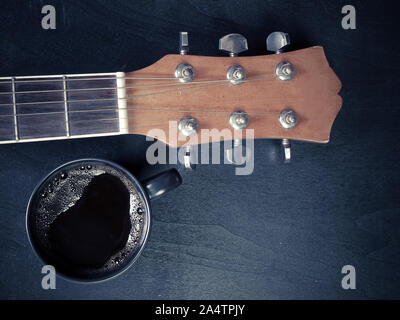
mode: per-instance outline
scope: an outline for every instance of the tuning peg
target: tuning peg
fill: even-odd
[[[242,35],[234,33],[235,34],[229,34],[223,37],[219,41],[219,49],[224,51],[228,51],[230,56],[233,57],[237,56],[240,53],[248,50],[247,39]],[[241,150],[241,140],[235,139],[233,143],[233,148],[226,150],[226,154],[228,162],[235,165],[239,165],[243,164],[245,159],[240,154],[239,150]],[[231,114],[229,121],[233,129],[238,130],[242,130],[246,128],[248,123],[248,117],[246,112],[238,111]],[[234,65],[229,68],[227,74],[227,79],[233,84],[239,84],[244,81],[246,75],[245,71],[242,67],[238,65]]]
[[[226,150],[226,158],[228,162],[234,165],[241,165],[245,163],[246,159],[242,154],[242,150],[243,146],[241,140],[237,139],[233,139],[233,147]]]
[[[286,47],[290,45],[290,38],[288,34],[288,33],[277,31],[279,32],[274,32],[268,35],[267,39],[266,40],[266,46],[268,51],[272,51],[276,53],[277,54],[282,53],[286,48]]]
[[[247,39],[242,35],[234,33],[235,34],[229,34],[223,37],[219,41],[219,49],[228,52],[231,57],[235,57],[240,53],[248,50]],[[233,148],[226,150],[227,161],[235,165],[240,165],[244,163],[245,159],[240,153],[242,144],[241,140],[235,139],[233,142]],[[229,121],[233,129],[238,130],[244,130],[248,124],[248,114],[242,111],[236,111],[231,114]],[[246,76],[245,70],[240,65],[232,65],[227,72],[227,79],[233,84],[240,84],[245,80]]]
[[[235,57],[236,56],[240,53],[248,50],[248,47],[246,38],[242,35],[235,33],[231,34],[229,34],[223,37],[219,40],[219,50],[227,51],[231,57]]]
[[[192,117],[188,116],[186,116],[181,119],[178,125],[179,130],[184,136],[188,137],[192,136],[196,134],[198,129],[198,124],[196,119]],[[184,156],[183,156],[185,168],[194,170],[196,167],[192,160],[195,158],[195,152],[192,147],[191,145],[190,145],[182,147],[186,149],[184,149]]]
[[[186,148],[184,150],[184,155],[183,157],[184,161],[184,165],[186,169],[196,170],[196,164],[194,164],[192,160],[196,158],[195,151],[192,146],[185,146],[182,148]]]
[[[183,55],[188,54],[189,50],[188,32],[183,32],[182,30],[179,34],[179,53]]]
[[[272,32],[274,33],[269,34],[266,40],[266,46],[268,51],[272,51],[278,54],[282,53],[290,44],[290,37],[286,32]],[[285,81],[292,79],[294,74],[294,70],[292,65],[288,62],[285,61],[278,64],[276,71],[277,76],[280,80]],[[282,112],[279,119],[282,126],[286,129],[290,129],[294,127],[297,123],[297,116],[292,110],[286,110]],[[291,158],[291,145],[290,140],[285,138],[286,139],[282,139],[282,146],[284,151],[284,155],[285,163],[290,162]]]
[[[174,75],[180,82],[187,83],[192,81],[194,77],[194,71],[193,67],[189,64],[185,63],[181,63],[176,67]],[[188,33],[186,32],[180,32],[179,35],[179,46],[180,54],[182,55],[186,55],[189,51]]]
[[[179,129],[182,134],[186,136],[190,136],[197,133],[197,122],[194,118],[188,117],[183,117],[179,123]],[[176,68],[175,76],[180,79],[181,82],[190,82],[193,77],[193,69],[190,65],[186,64],[181,64]],[[194,157],[194,153],[193,147],[189,145],[184,147],[184,156],[183,154],[184,164],[185,168],[195,170],[197,165],[191,162]],[[189,47],[188,32],[181,31],[179,34],[179,53],[182,55],[186,55],[189,51]],[[187,73],[185,79],[185,72]],[[186,80],[190,78],[189,81]]]
[[[235,165],[242,165],[246,160],[242,154],[242,142],[238,139],[234,139],[232,148],[226,150],[226,154],[228,162]],[[247,113],[239,110],[232,113],[230,117],[229,122],[231,126],[234,130],[243,130],[247,128],[249,122]]]
[[[290,162],[291,158],[291,147],[290,140],[288,139],[282,139],[282,145],[284,152],[284,161],[285,163]]]

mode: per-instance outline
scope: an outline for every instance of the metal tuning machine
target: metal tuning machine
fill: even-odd
[[[233,147],[231,149],[227,149],[226,152],[227,159],[231,164],[240,165],[244,164],[246,160],[242,153],[242,141],[238,139],[234,139],[233,143]],[[249,120],[248,119],[248,114],[243,111],[239,110],[231,113],[229,120],[231,127],[235,130],[243,130],[247,128]]]
[[[269,34],[266,40],[266,44],[267,50],[279,54],[285,51],[290,44],[290,37],[286,32],[274,32]],[[275,70],[275,74],[280,81],[287,81],[291,80],[294,76],[294,67],[290,62],[286,61],[281,61],[277,66]],[[298,120],[297,115],[293,110],[285,110],[280,113],[279,119],[281,126],[286,129],[290,129],[294,128],[297,124]],[[291,161],[291,145],[290,140],[285,138],[286,139],[282,139],[282,145],[284,152],[284,158],[286,163]]]
[[[193,136],[193,135],[197,134],[198,128],[198,124],[196,119],[195,118],[186,116],[187,117],[184,117],[179,121],[178,128],[181,133],[182,134],[187,137]],[[196,170],[196,164],[192,163],[195,161],[192,161],[195,156],[195,152],[192,146],[190,145],[189,145],[182,147],[186,149],[184,149],[183,160],[184,158],[184,164],[185,168],[194,170],[195,168]]]
[[[180,120],[178,125],[178,129],[183,135],[188,137],[193,135],[197,133],[198,125],[196,119],[189,117],[185,117]],[[181,82],[191,82],[194,76],[194,71],[192,66],[188,64],[184,63],[177,66],[175,73],[176,78]],[[184,164],[185,168],[193,170],[196,169],[196,165],[192,161],[195,155],[195,152],[192,146],[184,146],[184,156],[183,154]],[[189,45],[188,32],[179,32],[179,52],[182,56],[188,54],[189,50]]]
[[[193,67],[189,64],[185,63],[181,63],[176,67],[174,75],[179,81],[183,83],[187,83],[192,81],[194,77],[194,71]],[[179,52],[181,55],[185,55],[189,52],[189,48],[188,33],[186,32],[180,32],[179,35]]]
[[[246,51],[248,48],[247,39],[241,34],[234,33],[226,35],[219,40],[219,50],[228,52],[230,57],[237,57],[239,53]],[[242,83],[246,78],[246,74],[245,70],[241,65],[233,64],[228,69],[226,75],[227,80],[229,80],[231,84],[238,85]],[[244,130],[248,124],[248,116],[246,112],[239,110],[234,112],[230,115],[229,122],[230,126],[235,130]],[[233,140],[233,148],[226,150],[226,157],[229,162],[236,165],[240,165],[244,163],[243,156],[240,154],[242,142],[238,139]]]

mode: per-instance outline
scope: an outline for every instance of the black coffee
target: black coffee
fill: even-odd
[[[80,199],[71,207],[66,211],[58,215],[50,226],[48,236],[52,246],[53,251],[75,265],[91,267],[99,267],[103,266],[111,255],[122,249],[125,245],[132,227],[130,219],[130,194],[125,186],[120,179],[107,173],[93,177],[88,186],[86,186]]]
[[[144,235],[146,206],[135,185],[120,172],[116,169],[97,162],[84,162],[66,167],[64,171],[55,173],[47,179],[38,190],[34,227],[39,238],[35,240],[51,254],[47,262],[56,266],[73,269],[75,273],[95,275],[118,268],[123,261],[134,253],[143,240]]]

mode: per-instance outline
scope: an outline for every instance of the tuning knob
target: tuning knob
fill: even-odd
[[[231,57],[235,57],[241,52],[248,50],[247,41],[245,37],[239,34],[233,33],[235,34],[229,34],[223,37],[219,41],[219,49],[228,52]],[[232,65],[227,71],[226,77],[231,83],[236,85],[242,83],[246,77],[246,73],[244,68],[239,65]]]
[[[270,34],[269,34],[266,40],[266,46],[268,51],[271,51],[276,53],[277,54],[282,53],[286,48],[286,47],[290,45],[290,38],[288,34],[284,32],[274,32]]]
[[[183,31],[179,33],[179,53],[183,55],[188,54],[189,50],[188,32],[183,32]]]
[[[287,163],[291,161],[291,144],[289,139],[282,139],[282,145],[284,152],[284,162]]]
[[[229,34],[223,37],[219,40],[219,50],[227,51],[231,57],[235,57],[236,56],[240,53],[248,50],[248,47],[246,38],[242,35],[235,33],[231,34]]]

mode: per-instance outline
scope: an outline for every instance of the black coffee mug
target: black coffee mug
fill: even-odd
[[[168,170],[141,183],[128,171],[115,163],[99,159],[82,159],[67,163],[54,170],[39,183],[32,194],[28,204],[26,215],[26,227],[29,240],[33,249],[43,262],[54,267],[57,274],[70,280],[85,282],[95,282],[110,279],[127,270],[136,260],[142,251],[150,232],[151,218],[150,201],[179,186],[182,182],[181,175],[174,169]]]

